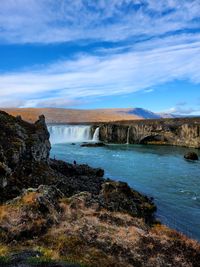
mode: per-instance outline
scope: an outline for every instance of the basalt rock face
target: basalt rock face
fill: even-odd
[[[30,124],[23,121],[18,117],[16,118],[9,115],[1,111],[0,114],[0,125],[1,129],[0,142],[0,160],[5,163],[8,167],[12,169],[16,167],[19,163],[26,160],[35,161],[47,161],[49,156],[50,149],[49,134],[45,122],[44,116],[40,116],[38,121],[34,124]]]
[[[1,201],[7,198],[11,198],[17,195],[21,189],[27,185],[40,185],[42,181],[37,181],[36,177],[32,174],[43,167],[47,168],[46,167],[48,162],[50,149],[49,134],[45,122],[44,116],[40,116],[38,121],[34,124],[30,124],[24,121],[19,117],[13,117],[4,112],[0,112],[0,186],[1,192],[0,201]]]
[[[200,119],[170,119],[168,120],[151,120],[139,121],[127,123],[114,123],[102,124],[100,127],[100,140],[104,142],[113,143],[118,143],[143,144],[158,144],[184,146],[189,147],[200,148]]]

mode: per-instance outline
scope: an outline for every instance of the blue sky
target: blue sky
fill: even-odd
[[[56,107],[77,108],[142,107],[157,112],[169,112],[183,114],[200,114],[200,0],[73,0],[2,0],[0,11],[0,107]]]

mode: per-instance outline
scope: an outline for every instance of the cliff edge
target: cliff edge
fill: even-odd
[[[148,120],[142,120],[125,122],[125,121],[118,122],[112,123],[99,124],[100,128],[99,133],[100,140],[103,142],[114,143],[147,144],[172,145],[190,147],[196,148],[200,148],[200,118],[191,118],[185,119],[181,118],[179,119],[170,119]],[[94,124],[94,129],[96,126]]]

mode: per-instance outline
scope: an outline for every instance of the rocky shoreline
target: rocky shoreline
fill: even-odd
[[[0,266],[64,266],[112,267],[146,266],[198,266],[200,259],[200,245],[195,241],[189,239],[179,233],[164,226],[157,222],[154,216],[156,207],[151,199],[130,188],[126,183],[105,179],[103,170],[91,168],[87,165],[70,164],[63,161],[49,158],[51,146],[49,140],[49,135],[44,116],[40,116],[39,120],[32,124],[25,122],[19,117],[13,117],[4,112],[0,112],[0,204]]]
[[[93,124],[92,131],[93,133],[98,126],[99,128],[99,137],[101,142],[111,143],[126,144],[147,144],[168,145],[183,146],[185,147],[200,148],[200,118],[180,118],[178,119],[162,119],[144,120],[128,121],[124,121],[105,123]]]

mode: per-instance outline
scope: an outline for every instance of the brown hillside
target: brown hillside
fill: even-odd
[[[127,120],[137,120],[142,118],[133,114],[128,114],[129,109],[106,109],[84,110],[71,109],[53,108],[19,108],[15,109],[9,108],[3,110],[14,116],[21,115],[24,120],[31,122],[37,121],[39,115],[44,114],[46,118],[47,123],[71,123],[104,122],[114,121]]]

